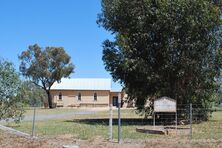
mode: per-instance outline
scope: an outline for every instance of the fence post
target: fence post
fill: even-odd
[[[109,116],[110,114],[109,119],[109,140],[112,140],[112,118],[113,114],[112,109],[112,104],[110,104],[109,108],[110,106],[109,111]]]
[[[36,111],[36,107],[34,106],[33,120],[32,129],[32,138],[34,136],[35,128],[35,121]]]
[[[192,103],[190,103],[190,140],[192,140]]]
[[[118,141],[119,145],[121,141],[121,119],[120,114],[121,100],[121,93],[119,93],[118,96]]]

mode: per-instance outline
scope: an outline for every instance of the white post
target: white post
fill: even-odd
[[[118,96],[118,141],[119,145],[121,141],[121,119],[120,114],[121,100],[121,93],[119,93]]]
[[[109,140],[112,140],[112,123],[113,125],[112,120],[113,113],[112,110],[112,104],[110,104],[109,107],[109,116],[110,114],[109,119]]]

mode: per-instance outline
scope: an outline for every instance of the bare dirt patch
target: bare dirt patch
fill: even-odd
[[[48,137],[33,139],[29,138],[25,138],[17,136],[3,132],[4,133],[0,133],[0,147],[9,148],[13,147],[14,148],[20,147],[25,148],[61,148],[63,144],[64,145],[76,145],[80,147],[81,148],[105,148],[103,147],[112,148],[136,148],[134,147],[140,148],[151,147],[155,148],[168,147],[180,148],[182,147],[186,148],[193,147],[222,147],[222,140],[201,140],[195,141],[195,140],[191,142],[187,140],[165,139],[157,139],[135,140],[125,140],[120,143],[122,144],[118,144],[116,140],[110,141],[107,140],[102,137],[96,137],[90,140],[81,140],[76,137],[77,136],[70,135],[70,134],[47,138]]]

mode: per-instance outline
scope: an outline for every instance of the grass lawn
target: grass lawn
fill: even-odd
[[[83,139],[92,139],[98,136],[105,137],[103,138],[108,138],[108,132],[109,114],[108,109],[105,111],[98,111],[94,114],[90,115],[76,115],[62,119],[51,120],[41,121],[36,121],[36,130],[35,132],[37,136],[41,136],[52,137],[62,135],[70,134],[78,138]],[[142,119],[142,117],[137,115],[134,110],[125,109],[127,110],[122,110],[121,114],[122,120],[122,139],[135,139],[158,138],[174,138],[179,137],[188,139],[188,135],[184,136],[173,135],[169,136],[148,134],[140,133],[136,132],[136,127],[144,127],[147,121]],[[218,111],[213,113],[209,121],[198,124],[193,124],[193,138],[196,139],[218,139],[216,140],[222,139],[222,111]],[[72,111],[81,111],[78,109],[39,109],[36,114],[57,114]],[[31,133],[32,126],[32,122],[24,121],[17,125],[13,124],[8,125],[16,129],[24,132]],[[113,137],[117,140],[117,110],[114,110],[113,115],[114,115],[113,126]],[[31,115],[32,111],[29,111],[25,114]]]
[[[216,111],[218,112],[213,112],[212,116],[209,121],[200,123],[201,124],[194,124],[193,127],[193,138],[196,139],[222,139],[222,111]]]

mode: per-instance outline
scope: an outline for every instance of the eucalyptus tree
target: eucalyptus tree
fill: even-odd
[[[20,68],[21,73],[26,77],[32,80],[33,83],[41,87],[46,93],[48,97],[48,102],[49,108],[53,108],[52,99],[50,91],[53,84],[53,83],[57,81],[57,82],[61,81],[61,78],[65,77],[69,77],[69,75],[73,72],[74,68],[74,66],[71,62],[71,58],[65,51],[63,47],[47,47],[44,49],[39,46],[37,44],[29,46],[27,50],[23,51],[19,57],[20,61],[21,61]]]
[[[24,111],[24,101],[21,86],[21,81],[19,77],[19,75],[16,71],[12,63],[4,60],[2,59],[0,59],[0,120],[5,120],[12,119],[15,121],[20,121],[21,117],[22,118]]]
[[[217,81],[220,75],[221,63],[221,1],[203,0],[113,0],[102,0],[102,11],[98,16],[97,23],[110,32],[113,36],[113,40],[105,40],[103,43],[103,59],[106,70],[110,72],[114,80],[119,81],[126,87],[127,92],[131,98],[135,98],[137,104],[141,110],[145,109],[144,105],[147,101],[151,103],[149,107],[152,110],[153,99],[161,96],[167,96],[177,100],[178,106],[190,103],[196,104],[201,108],[209,108],[212,101],[210,96],[217,91],[219,86]],[[207,118],[207,112],[201,117]]]

